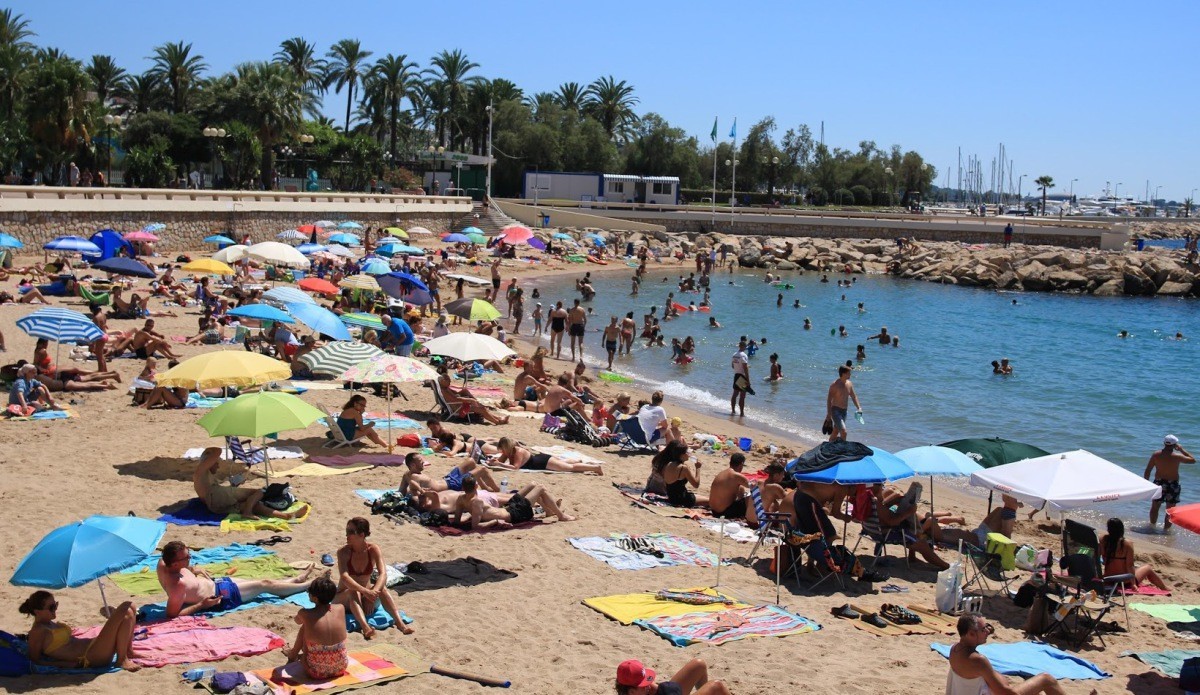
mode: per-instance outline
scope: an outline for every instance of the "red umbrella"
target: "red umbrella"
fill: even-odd
[[[307,277],[298,282],[298,286],[302,289],[323,294],[338,294],[340,291],[338,287],[330,282],[321,278]]]
[[[295,229],[303,234],[310,235],[315,232],[319,234],[327,234],[326,230],[321,227],[314,225],[301,225]]]
[[[1200,533],[1200,503],[1171,507],[1166,510],[1166,515],[1172,524],[1179,526],[1195,533]]]
[[[506,227],[502,230],[499,236],[507,243],[513,244],[527,241],[533,237],[533,232],[525,226],[515,224]]]

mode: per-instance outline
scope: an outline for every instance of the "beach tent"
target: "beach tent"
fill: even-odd
[[[100,249],[100,253],[84,255],[83,259],[90,263],[94,263],[124,254],[131,258],[136,255],[133,246],[118,233],[111,229],[105,229],[97,232],[90,237],[90,241]]]
[[[1160,495],[1160,487],[1115,464],[1084,450],[1067,452],[1023,460],[973,473],[970,480],[971,484],[996,490],[1033,505],[1046,505],[1048,510],[1058,512],[1084,508],[1092,508],[1098,504],[1119,501],[1137,501],[1154,499]]]

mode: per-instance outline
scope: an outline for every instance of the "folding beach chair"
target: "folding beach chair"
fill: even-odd
[[[778,546],[782,544],[784,538],[790,530],[789,515],[777,513],[767,513],[763,504],[760,487],[756,484],[750,486],[750,495],[758,522],[755,543],[746,559],[746,565],[751,565],[759,549],[767,545]]]
[[[648,441],[639,420],[635,415],[627,418],[616,420],[613,433],[616,437],[621,450],[639,453],[656,453],[656,449]]]
[[[981,594],[992,590],[990,583],[1000,584],[1005,594],[1011,597],[1012,593],[1009,585],[1016,579],[1006,575],[1002,565],[1001,557],[995,553],[990,553],[986,550],[970,543],[963,542],[960,546],[961,565],[964,569],[964,579],[963,591],[965,595],[972,586],[976,587]]]
[[[1060,582],[1080,592],[1095,591],[1100,600],[1112,606],[1121,608],[1125,618],[1125,624],[1127,631],[1131,626],[1128,610],[1128,598],[1119,591],[1126,583],[1136,578],[1131,574],[1106,575],[1102,566],[1100,544],[1093,527],[1066,518],[1063,523],[1061,568],[1066,570],[1066,577],[1059,577]]]
[[[432,390],[435,398],[435,405],[430,411],[444,421],[464,421],[469,424],[472,422],[472,413],[465,410],[456,410],[449,404],[441,390],[439,385],[435,380],[424,381],[424,385]]]
[[[326,411],[326,416],[325,421],[327,425],[330,439],[322,445],[322,448],[330,448],[335,449],[345,446],[361,445],[359,444],[368,437],[363,436],[352,439],[348,439],[345,434],[338,425],[336,416],[331,411]]]
[[[234,461],[239,462],[250,468],[256,465],[263,465],[265,477],[269,479],[271,471],[266,447],[254,448],[248,439],[246,442],[235,436],[226,436],[227,447]]]

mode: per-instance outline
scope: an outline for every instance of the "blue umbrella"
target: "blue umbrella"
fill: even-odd
[[[869,447],[874,453],[861,459],[841,462],[823,470],[810,473],[797,474],[793,477],[798,481],[846,485],[883,483],[914,476],[914,470],[895,455],[881,449]]]
[[[531,238],[525,242],[530,246],[536,249],[545,251],[546,247],[546,243],[542,241],[535,237],[536,238]]]
[[[43,246],[44,249],[57,251],[68,252],[94,254],[98,255],[102,253],[101,249],[97,245],[86,239],[76,236],[63,236],[55,239]]]
[[[42,308],[16,321],[17,326],[31,336],[59,342],[67,342],[87,344],[99,339],[104,335],[100,328],[82,313],[62,308]]]
[[[391,297],[403,300],[411,304],[422,306],[433,303],[433,299],[429,292],[428,286],[417,277],[404,272],[393,272],[386,275],[377,276],[376,279],[383,291]]]
[[[163,230],[166,228],[166,225],[162,223],[152,223],[146,225],[139,231],[155,232]]]
[[[309,295],[299,289],[291,287],[276,287],[264,293],[263,298],[275,304],[284,305],[292,303],[301,303],[316,304],[315,300]]]
[[[603,240],[603,236],[598,233],[594,232],[590,232],[586,234],[585,233],[584,238],[595,239],[599,239]]]
[[[346,221],[338,224],[337,227],[339,229],[356,229],[354,230],[362,229],[362,225],[356,222],[352,221]]]
[[[223,235],[218,234],[216,235],[212,235],[203,239],[203,243],[230,244],[236,244],[236,240]]]
[[[391,267],[389,263],[383,260],[375,258],[368,261],[362,265],[362,272],[371,275],[384,275],[391,272]]]
[[[933,509],[933,476],[946,476],[963,477],[984,470],[984,467],[962,452],[947,447],[935,446],[920,446],[898,451],[895,455],[911,467],[916,474],[930,477],[930,504]]]
[[[132,259],[121,257],[112,257],[91,265],[94,269],[113,274],[145,278],[156,278],[156,272],[144,264]]]
[[[553,239],[569,241],[573,241],[573,239],[570,235],[561,232],[557,232],[552,235]]]
[[[465,234],[459,233],[453,233],[442,237],[441,241],[448,243],[469,243],[470,239]]]
[[[475,226],[469,226],[461,230],[461,234],[466,235],[473,234],[484,235],[483,231]]]
[[[338,233],[330,236],[327,240],[331,243],[343,244],[347,246],[351,246],[362,245],[359,237],[353,234],[345,233]]]
[[[20,240],[6,233],[0,232],[0,248],[21,248],[25,245]]]
[[[290,316],[277,308],[264,304],[249,304],[227,311],[228,315],[260,320],[271,321],[290,324],[295,323],[295,320]]]
[[[606,246],[606,242],[600,238],[591,238],[593,244],[598,247],[602,247]]]
[[[329,310],[310,301],[306,303],[288,303],[286,306],[290,314],[302,323],[315,331],[329,336],[336,340],[352,340],[349,331],[338,315]]]
[[[300,254],[309,255],[326,250],[326,246],[319,244],[305,243],[296,247]]]

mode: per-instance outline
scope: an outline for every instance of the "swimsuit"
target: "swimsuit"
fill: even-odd
[[[713,515],[719,518],[734,519],[745,518],[747,510],[746,498],[742,497],[734,501],[724,510],[720,512],[713,510]]]
[[[831,407],[831,418],[834,429],[845,429],[847,412],[847,409],[834,406],[835,407]]]
[[[371,561],[369,552],[368,550],[367,564],[366,568],[360,568],[355,566],[353,562],[353,552],[350,553],[347,562],[347,568],[351,576],[365,576],[371,574],[375,563]]]
[[[1154,484],[1160,486],[1162,492],[1161,497],[1161,501],[1168,505],[1175,505],[1179,503],[1181,494],[1181,486],[1179,480],[1154,479]]]
[[[514,494],[504,507],[508,512],[510,516],[510,523],[514,524],[518,524],[530,521],[534,518],[534,514],[532,506],[529,500],[519,494]]]
[[[551,324],[550,324],[552,332],[562,332],[565,328],[565,318],[561,317],[551,317]]]
[[[357,431],[357,420],[349,418],[339,417],[337,419],[337,425],[342,432],[347,440],[353,440]]]
[[[687,489],[687,480],[682,477],[674,482],[666,485],[667,496],[670,504],[674,506],[691,508],[695,506],[696,502],[696,498],[694,493]]]
[[[658,684],[657,693],[659,695],[684,695],[682,688],[680,685],[672,681],[666,681]]]
[[[305,671],[311,678],[324,680],[329,679],[342,675],[348,666],[348,659],[344,641],[333,645],[318,645],[306,641],[302,660]]]
[[[569,335],[573,337],[583,337],[585,334],[585,324],[581,323],[572,323],[569,328]]]
[[[135,356],[139,359],[147,359],[149,356],[145,347],[139,347],[134,350]]]
[[[231,577],[222,577],[214,581],[214,596],[218,597],[222,600],[215,608],[216,611],[230,611],[242,605],[242,598],[240,589]]]
[[[462,472],[459,468],[455,467],[444,477],[448,487],[448,489],[461,492],[463,476]]]
[[[525,470],[546,470],[551,457],[549,454],[541,453],[531,456],[521,468]]]
[[[605,346],[606,350],[610,352],[616,352],[618,344],[616,340],[605,340]]]
[[[1017,513],[1015,509],[1005,507],[1001,509],[1000,516],[1000,520],[1015,520],[1017,517]]]

